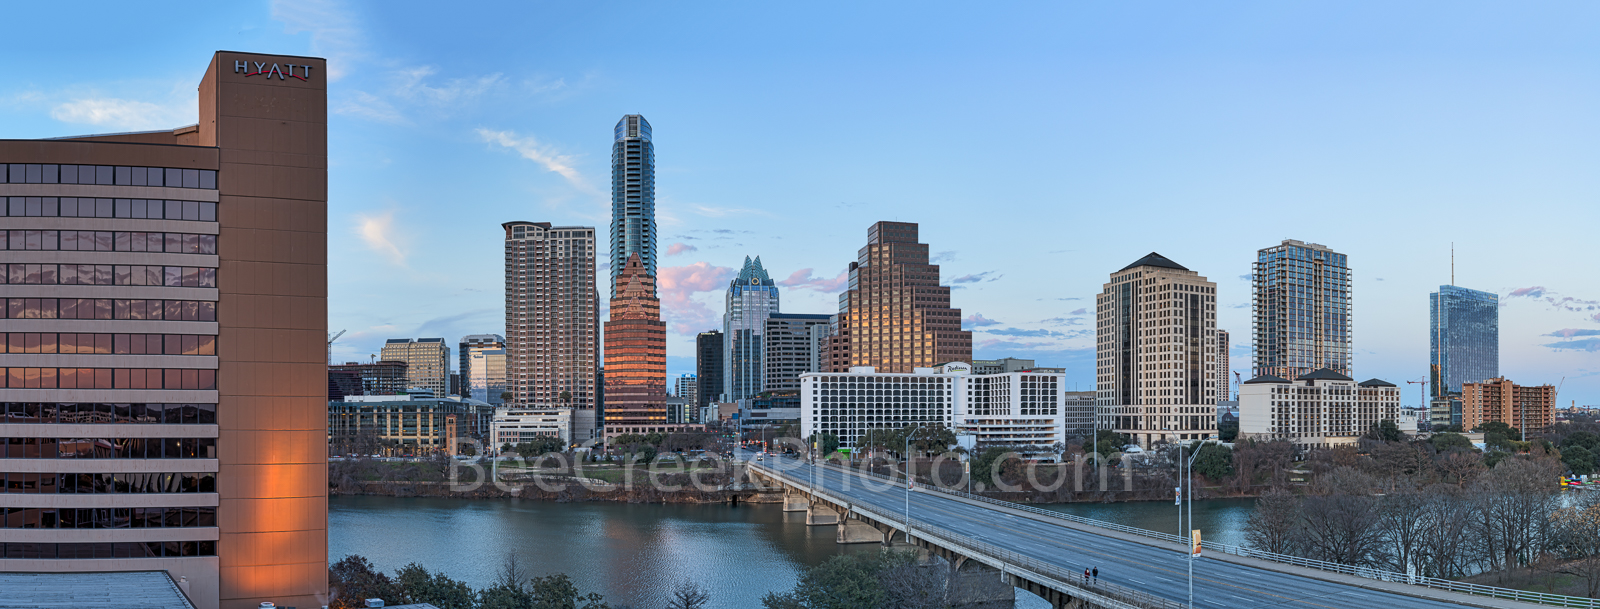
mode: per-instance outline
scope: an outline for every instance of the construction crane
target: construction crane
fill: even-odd
[[[1407,380],[1407,384],[1417,384],[1421,385],[1419,393],[1420,404],[1420,408],[1427,409],[1428,406],[1426,398],[1426,387],[1429,383],[1429,380],[1424,379],[1424,380],[1415,381]]]
[[[1235,377],[1234,394],[1234,400],[1239,400],[1239,392],[1242,385],[1242,377],[1238,371],[1231,371]]]
[[[335,341],[346,333],[347,330],[341,330],[332,335],[328,339],[327,344],[328,362],[329,366],[334,364],[331,352],[332,347]]]

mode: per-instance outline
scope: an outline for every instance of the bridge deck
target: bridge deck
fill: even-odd
[[[910,493],[910,518],[913,523],[929,523],[951,533],[974,539],[1078,573],[1097,566],[1101,580],[1180,602],[1188,599],[1188,568],[1186,555],[1176,550],[1102,535],[1081,529],[1022,516],[963,501],[935,492]],[[1194,607],[1313,607],[1330,609],[1359,607],[1439,609],[1464,606],[1459,603],[1387,592],[1201,557],[1194,564]],[[814,480],[817,490],[885,514],[901,515],[906,509],[906,491],[901,487],[826,468],[811,466],[789,458],[758,464],[780,472],[803,486]],[[1468,596],[1471,604],[1482,607],[1534,607],[1529,604]],[[1446,592],[1440,596],[1462,598]]]

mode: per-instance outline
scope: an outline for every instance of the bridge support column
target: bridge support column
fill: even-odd
[[[840,523],[840,517],[838,512],[833,508],[818,502],[813,502],[807,512],[806,524],[812,526],[835,525]]]
[[[840,544],[867,543],[874,543],[885,544],[886,540],[883,532],[869,524],[860,520],[846,519],[838,525],[836,542]]]
[[[949,575],[946,581],[946,604],[951,607],[966,609],[1009,608],[1014,606],[1016,597],[1015,588],[1009,578],[1002,578],[998,570],[978,562],[968,560],[964,557],[949,561]]]
[[[1008,574],[1007,578],[1014,589],[1019,588],[1038,596],[1050,603],[1051,609],[1088,609],[1092,606],[1083,599],[1073,597],[1065,593],[1013,575]]]
[[[808,511],[809,507],[809,501],[803,496],[787,492],[783,495],[783,512],[795,512]]]

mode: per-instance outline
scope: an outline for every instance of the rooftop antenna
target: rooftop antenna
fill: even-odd
[[[1451,285],[1454,286],[1454,260],[1453,241],[1451,244]]]

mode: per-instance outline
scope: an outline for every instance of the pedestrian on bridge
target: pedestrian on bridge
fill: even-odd
[[[1091,568],[1086,567],[1083,573],[1083,581],[1084,585],[1088,585],[1090,581],[1091,573]]]
[[[1097,585],[1098,581],[1098,568],[1097,566],[1092,569],[1093,582]]]

